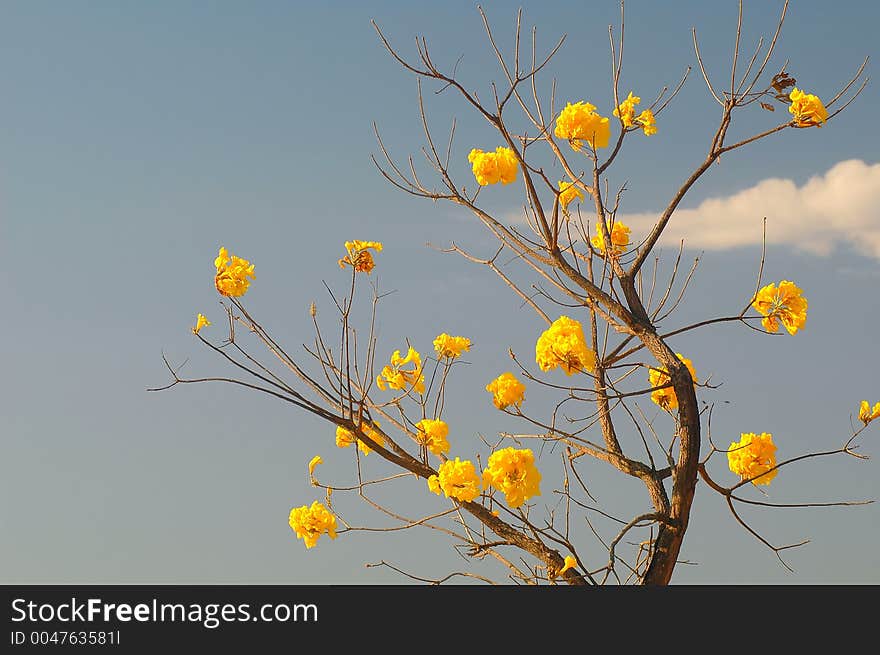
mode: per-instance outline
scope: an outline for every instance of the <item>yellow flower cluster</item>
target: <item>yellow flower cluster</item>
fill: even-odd
[[[789,107],[789,112],[794,116],[794,120],[797,127],[808,127],[812,126],[821,127],[823,123],[827,120],[828,113],[821,100],[816,96],[812,94],[807,94],[795,87],[790,93],[789,96],[791,103]]]
[[[641,126],[645,135],[647,136],[651,136],[657,133],[656,120],[651,109],[645,109],[639,115],[636,120]]]
[[[880,402],[878,402],[871,408],[867,400],[861,401],[858,418],[866,424],[879,417],[880,417]]]
[[[612,246],[611,251],[612,256],[618,255],[624,252],[630,243],[630,228],[618,219],[613,222],[606,222],[611,239]],[[604,254],[606,250],[603,232],[601,229],[601,223],[597,221],[596,226],[596,233],[591,239],[593,246],[599,251]]]
[[[200,330],[204,327],[211,325],[211,323],[205,316],[198,312],[196,325],[192,329],[193,334],[198,334]]]
[[[424,419],[415,424],[419,432],[419,440],[427,447],[429,451],[437,455],[448,452],[450,448],[450,444],[447,440],[448,432],[448,425],[442,420]]]
[[[485,390],[493,394],[493,402],[496,407],[502,410],[511,405],[515,405],[521,407],[524,397],[525,386],[510,372],[505,372],[489,383]]]
[[[731,442],[727,455],[730,470],[744,480],[751,480],[754,485],[769,485],[777,473],[775,452],[776,448],[769,433],[742,433],[740,442]]]
[[[519,507],[530,498],[541,494],[540,489],[541,474],[535,466],[533,452],[529,449],[519,449],[508,447],[492,453],[482,474],[482,481],[470,459],[462,461],[457,457],[453,460],[448,460],[439,467],[437,475],[430,476],[427,482],[430,490],[439,495],[442,491],[445,495],[463,502],[475,499],[480,493],[483,487],[493,487],[504,494],[506,502],[513,508]]]
[[[462,461],[457,457],[453,460],[449,460],[443,463],[438,470],[438,475],[433,475],[428,478],[428,486],[431,491],[439,495],[441,491],[449,498],[453,498],[462,502],[472,501],[480,494],[481,488],[480,479],[472,462],[468,460]]]
[[[246,293],[250,284],[250,280],[255,279],[254,265],[244,259],[230,254],[225,247],[220,247],[218,256],[215,260],[214,264],[216,268],[215,287],[221,295],[229,297],[240,297]]]
[[[460,336],[451,336],[447,333],[443,333],[434,338],[433,345],[438,357],[453,359],[460,356],[462,352],[469,351],[471,346],[471,342],[468,338]]]
[[[594,149],[607,147],[610,135],[609,119],[598,114],[594,105],[580,101],[573,104],[569,102],[557,118],[554,133],[558,138],[567,139],[573,150],[580,151],[584,140]]]
[[[395,350],[392,356],[390,365],[386,365],[377,379],[377,385],[382,390],[388,388],[396,390],[404,390],[408,387],[412,387],[419,393],[425,393],[424,379],[420,354],[410,345],[406,358],[401,357],[399,350]],[[401,367],[412,363],[412,369],[404,371]]]
[[[559,202],[563,210],[567,210],[569,204],[577,198],[579,200],[583,200],[584,198],[582,191],[571,182],[559,181],[558,184],[560,193],[559,196]]]
[[[484,152],[479,149],[472,149],[467,159],[472,165],[472,171],[479,185],[484,186],[500,182],[505,185],[515,181],[518,168],[518,161],[513,150],[506,147],[498,147],[495,152]]]
[[[678,401],[673,387],[669,386],[661,389],[655,389],[651,394],[651,400],[667,411],[671,411],[677,409],[678,405]],[[669,383],[671,379],[666,368],[651,368],[649,371],[649,382],[652,387],[658,387]],[[676,356],[686,365],[695,384],[698,380],[694,369],[691,360],[676,352]]]
[[[635,116],[635,105],[640,104],[641,98],[635,95],[630,91],[627,98],[614,110],[613,115],[620,118],[625,128],[632,127]]]
[[[483,484],[487,487],[492,486],[504,493],[506,501],[511,507],[518,507],[529,498],[540,494],[540,487],[541,475],[535,465],[533,452],[529,449],[519,449],[508,447],[495,452],[489,457],[486,468],[483,472]]]
[[[381,252],[383,248],[382,242],[354,240],[345,242],[345,247],[348,253],[345,257],[337,260],[341,269],[348,265],[352,266],[356,272],[363,272],[370,274],[375,265],[373,256],[368,249],[372,249],[377,252]]]
[[[575,568],[577,566],[577,562],[573,556],[569,555],[564,558],[564,566],[556,572],[556,577],[560,576],[566,572],[567,570]]]
[[[365,444],[362,440],[358,440],[353,432],[341,426],[337,426],[336,431],[336,445],[340,448],[347,448],[357,440],[358,448],[365,456],[372,452],[371,448]],[[366,435],[375,442],[384,447],[385,443],[384,437],[369,423],[363,423],[360,428]],[[381,427],[381,424],[377,421],[373,421],[376,427]]]
[[[307,548],[315,546],[320,536],[325,532],[332,539],[336,539],[336,517],[328,511],[326,507],[318,501],[314,501],[310,507],[305,505],[291,509],[289,517],[289,525],[295,532],[298,539],[302,537]]]
[[[641,102],[641,98],[629,92],[628,97],[614,110],[613,115],[620,118],[625,128],[633,127],[634,125],[642,127],[646,136],[650,136],[657,133],[655,117],[650,109],[643,110],[636,118],[635,111],[635,106]]]
[[[578,321],[562,315],[546,330],[542,333],[536,343],[536,361],[543,372],[560,367],[569,375],[576,372],[593,371],[596,363],[595,354],[587,347],[581,325]]]
[[[802,295],[802,290],[793,283],[787,280],[781,280],[778,286],[772,283],[760,289],[752,303],[752,307],[766,318],[762,319],[762,326],[769,332],[776,333],[779,327],[778,323],[780,320],[791,336],[805,326],[808,302]]]

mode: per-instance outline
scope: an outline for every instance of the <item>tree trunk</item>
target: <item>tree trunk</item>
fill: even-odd
[[[672,473],[673,485],[670,511],[668,524],[661,524],[650,557],[643,583],[647,585],[665,585],[670,582],[687,528],[697,480],[701,441],[701,427],[694,383],[686,366],[662,340],[654,333],[642,337],[645,344],[657,358],[659,363],[669,372],[678,403],[678,422],[679,456]]]

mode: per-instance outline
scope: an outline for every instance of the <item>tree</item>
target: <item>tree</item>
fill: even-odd
[[[378,355],[375,324],[384,294],[374,283],[363,296],[385,245],[374,241],[347,240],[339,266],[349,274],[344,293],[328,289],[338,321],[338,336],[331,340],[313,303],[314,343],[297,359],[250,314],[241,300],[255,277],[254,264],[221,248],[215,263],[217,292],[227,299],[228,336],[216,344],[201,333],[211,323],[199,313],[193,332],[200,341],[246,377],[185,378],[166,360],[173,381],[159,390],[185,383],[223,381],[267,393],[335,425],[335,445],[353,452],[357,483],[345,486],[325,483],[316,476],[320,456],[308,463],[309,477],[326,497],[291,510],[290,526],[310,549],[325,535],[357,529],[334,512],[333,493],[353,492],[404,528],[430,527],[446,535],[471,558],[492,557],[506,566],[513,582],[586,584],[621,583],[668,584],[677,565],[699,479],[705,492],[721,494],[735,520],[786,564],[783,551],[803,543],[778,545],[750,525],[737,509],[744,503],[778,511],[791,506],[750,497],[749,493],[772,483],[781,469],[809,459],[846,455],[859,459],[857,438],[880,413],[880,402],[859,406],[859,423],[836,449],[806,453],[778,462],[772,433],[743,432],[737,441],[716,444],[711,437],[712,405],[699,405],[697,389],[711,387],[696,363],[670,346],[669,338],[726,322],[786,339],[806,327],[808,303],[796,282],[763,280],[764,256],[734,312],[667,330],[660,325],[684,300],[697,263],[681,279],[683,242],[667,281],[659,282],[657,244],[688,192],[722,156],[737,157],[740,149],[784,130],[822,129],[859,95],[867,80],[859,84],[867,59],[836,95],[825,102],[796,80],[786,63],[772,76],[769,67],[788,7],[786,2],[767,46],[761,41],[747,60],[740,51],[743,14],[740,2],[729,80],[712,80],[703,63],[695,30],[693,36],[696,61],[707,88],[722,112],[705,157],[679,186],[648,232],[637,234],[617,218],[627,187],[610,190],[607,175],[628,139],[652,137],[662,126],[658,121],[689,77],[690,67],[671,91],[665,86],[650,105],[622,85],[624,6],[618,31],[609,29],[612,68],[610,101],[567,100],[560,109],[554,93],[543,99],[537,79],[547,72],[566,37],[542,55],[533,32],[528,53],[521,48],[521,17],[518,13],[512,55],[501,52],[486,14],[480,9],[489,45],[496,55],[507,85],[492,87],[488,102],[434,62],[425,39],[417,39],[417,55],[412,61],[401,54],[374,23],[380,41],[395,60],[417,79],[425,158],[432,183],[411,156],[403,165],[388,151],[376,126],[379,155],[372,158],[385,180],[410,195],[465,207],[497,241],[497,250],[485,259],[453,242],[446,250],[493,272],[548,326],[535,342],[535,364],[510,352],[511,370],[487,374],[486,388],[496,409],[521,421],[523,432],[503,432],[472,455],[467,445],[450,438],[446,391],[472,340],[441,332],[433,341],[433,357],[403,334],[389,361]],[[473,116],[489,123],[497,137],[494,151],[468,147],[468,174],[463,181],[458,171],[465,157],[455,144],[456,122],[441,144],[429,119],[422,86],[457,96]],[[582,471],[594,460],[642,483],[651,509],[623,518],[595,506]],[[374,500],[369,490],[416,477],[424,490],[448,498],[448,508],[413,520]],[[522,186],[528,231],[495,214],[483,188],[516,184]],[[732,143],[728,135],[734,116],[754,110],[773,118],[778,107],[784,120]],[[531,389],[554,392],[559,398],[550,416],[533,415],[525,399]],[[246,349],[240,327],[266,347],[276,362],[266,363]],[[604,557],[586,556],[576,524],[588,526]],[[396,472],[371,472],[364,459],[373,452]],[[561,452],[558,472],[548,474],[547,460]],[[599,528],[589,518],[598,513],[613,520]],[[648,400],[659,412],[650,417],[638,400]],[[798,503],[803,506],[859,504],[855,502]],[[722,476],[727,469],[738,479],[727,487]],[[519,278],[525,271],[531,276],[531,292]],[[547,374],[561,370],[565,384]]]

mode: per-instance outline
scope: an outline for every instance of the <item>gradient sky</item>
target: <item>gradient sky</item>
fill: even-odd
[[[459,557],[446,537],[426,529],[391,533],[349,532],[307,551],[287,525],[288,510],[322,496],[307,481],[306,462],[321,453],[320,479],[344,484],[353,481],[353,451],[335,448],[332,427],[279,402],[227,384],[188,385],[153,394],[145,390],[168,382],[162,353],[194,378],[231,372],[189,332],[197,311],[216,321],[204,336],[221,339],[222,311],[213,287],[213,260],[220,244],[255,263],[257,276],[244,304],[294,354],[314,338],[307,307],[314,299],[324,328],[335,335],[332,304],[322,283],[341,290],[349,278],[335,264],[347,239],[373,239],[386,244],[372,279],[393,293],[380,304],[378,358],[383,359],[409,339],[426,354],[438,332],[468,335],[476,343],[446,402],[456,453],[471,458],[481,441],[518,424],[492,407],[484,383],[510,367],[509,347],[526,361],[543,324],[489,271],[425,246],[458,243],[482,257],[494,252],[492,240],[460,209],[407,196],[384,181],[373,164],[375,120],[392,154],[403,160],[423,145],[414,80],[382,48],[370,19],[409,57],[417,34],[427,37],[436,63],[488,98],[490,82],[502,79],[472,2],[0,2],[0,285],[4,307],[0,345],[0,581],[7,583],[407,583],[391,570],[364,566],[382,560],[426,578],[467,570],[504,580],[503,570]],[[719,388],[700,391],[699,400],[716,404],[711,435],[722,446],[744,431],[773,432],[781,458],[839,447],[849,435],[859,400],[880,401],[875,333],[880,322],[880,139],[875,128],[879,86],[872,81],[854,104],[822,129],[789,130],[722,158],[687,197],[670,227],[690,233],[679,220],[697,222],[685,258],[702,257],[687,299],[663,328],[739,311],[754,289],[762,216],[769,217],[765,280],[794,279],[811,302],[804,332],[772,338],[729,323],[671,340]],[[880,583],[880,506],[744,511],[760,533],[776,544],[812,540],[785,556],[795,574],[735,522],[720,498],[701,483],[674,583]],[[635,90],[646,101],[695,63],[690,29],[696,26],[709,74],[727,80],[737,3],[629,1],[622,91]],[[517,7],[522,6],[524,26],[536,25],[541,52],[567,32],[566,43],[541,81],[545,94],[556,77],[558,99],[611,105],[607,28],[620,18],[616,1],[484,3],[502,48],[509,52]],[[719,112],[695,69],[649,140],[635,134],[608,175],[612,187],[628,183],[621,211],[634,217],[659,210],[705,154]],[[793,1],[770,71],[787,67],[804,89],[829,99],[869,55],[873,75],[879,10],[873,2]],[[767,492],[772,502],[880,499],[878,425],[860,439],[868,461],[839,456],[784,468]],[[467,185],[469,148],[499,145],[489,126],[454,95],[426,93],[427,110],[441,135],[458,119],[454,172]],[[648,511],[643,487],[594,463],[587,470],[590,487],[606,510]],[[379,494],[391,507],[412,517],[447,507],[418,481]],[[772,33],[781,2],[745,2],[744,51]],[[523,198],[520,184],[486,189],[481,199],[495,214],[515,219]],[[782,105],[774,115],[754,107],[735,118],[732,139],[784,121]],[[340,509],[353,525],[391,525],[356,499],[339,498]],[[536,415],[553,400],[537,390],[527,397]],[[392,471],[374,454],[364,463],[375,476]],[[719,481],[733,483],[720,457],[713,470]],[[548,484],[536,510],[556,501]]]

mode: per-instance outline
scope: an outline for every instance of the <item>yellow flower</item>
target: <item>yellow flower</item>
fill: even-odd
[[[462,461],[457,456],[454,461],[449,459],[438,468],[438,475],[429,476],[428,485],[430,490],[439,495],[442,490],[447,497],[456,499],[463,502],[474,500],[480,494],[481,486],[480,479],[472,462],[468,460]]]
[[[374,420],[372,424],[366,423],[362,424],[361,429],[367,436],[379,445],[383,447],[385,446],[385,438],[373,427],[382,427],[378,421]],[[358,441],[358,448],[366,455],[372,450],[361,440]]]
[[[419,431],[419,438],[422,443],[426,445],[429,451],[437,455],[450,451],[450,446],[447,440],[448,432],[448,426],[443,420],[424,419],[415,424]]]
[[[595,149],[607,147],[610,135],[609,119],[596,113],[594,105],[581,101],[574,104],[569,102],[557,118],[554,134],[559,138],[568,140],[573,150],[580,151],[583,140]]]
[[[651,400],[664,409],[670,411],[677,409],[678,405],[678,401],[673,387],[669,386],[661,389],[655,389],[651,394]],[[649,371],[649,382],[652,387],[658,387],[667,384],[671,381],[668,371],[664,368],[656,369],[652,367]],[[694,368],[690,359],[686,358],[678,352],[676,355],[686,366],[695,384],[698,380]]]
[[[382,251],[383,247],[382,243],[373,241],[354,240],[345,242],[345,247],[348,254],[344,258],[337,260],[341,269],[348,265],[352,266],[356,272],[364,272],[370,274],[375,265],[372,253],[368,252],[370,248],[378,252]]]
[[[353,432],[341,426],[337,426],[336,431],[336,445],[340,448],[346,448],[355,442],[356,438]],[[384,447],[385,443],[384,437],[368,423],[363,423],[360,428],[365,434],[375,442]],[[361,440],[357,440],[358,444],[358,449],[366,456],[373,450]],[[376,427],[381,427],[380,423],[374,420],[373,423]]]
[[[196,325],[192,329],[193,334],[198,334],[200,330],[204,327],[211,325],[211,323],[205,316],[198,312]]]
[[[497,147],[495,155],[497,160],[500,179],[501,183],[505,185],[515,181],[518,169],[518,161],[513,150],[506,147]]]
[[[650,136],[657,133],[656,121],[651,109],[645,109],[639,115],[636,120],[641,126],[645,135]]]
[[[472,171],[479,185],[484,186],[497,183],[500,179],[500,175],[497,163],[497,159],[493,153],[485,153],[480,149],[472,149],[469,154],[468,160],[472,165]]]
[[[435,338],[433,344],[438,357],[454,359],[462,354],[462,352],[469,351],[471,344],[470,339],[460,336],[451,336],[446,333],[442,333]]]
[[[581,324],[577,321],[566,316],[561,316],[546,330],[540,336],[536,343],[536,362],[544,372],[561,366],[568,376],[575,372],[594,371],[596,362],[595,354],[587,347]]]
[[[769,485],[777,473],[775,456],[776,448],[772,441],[772,435],[768,433],[762,433],[758,435],[754,433],[742,433],[740,442],[731,442],[727,455],[730,470],[744,480],[751,480],[754,485]]]
[[[539,487],[542,476],[534,464],[534,455],[530,449],[516,449],[512,446],[494,452],[488,459],[487,467],[483,472],[483,484],[487,487],[492,486],[504,493],[507,503],[514,508],[518,507],[529,498],[541,494]]]
[[[336,431],[336,445],[340,448],[346,448],[355,442],[356,438],[353,432],[341,426],[337,426]]]
[[[298,539],[302,537],[307,548],[312,548],[317,542],[319,537],[326,532],[331,539],[336,539],[336,517],[328,511],[326,507],[318,501],[314,501],[310,507],[305,505],[291,509],[289,517],[289,525],[295,532]]]
[[[525,387],[511,372],[505,372],[489,383],[485,390],[493,394],[493,402],[496,407],[502,410],[511,405],[521,406],[524,400],[524,395]]]
[[[880,417],[880,402],[877,402],[872,409],[867,400],[863,400],[860,405],[859,414],[859,420],[863,421],[866,425],[873,420]]]
[[[472,165],[472,171],[478,183],[482,186],[493,184],[500,182],[505,185],[515,181],[518,168],[518,162],[512,149],[504,147],[498,147],[495,152],[485,152],[480,149],[472,149],[467,159]]]
[[[314,471],[317,465],[324,463],[320,455],[317,455],[310,460],[308,467],[310,477],[314,475]]]
[[[576,567],[577,563],[574,557],[569,555],[564,558],[564,565],[556,574],[557,577],[560,576],[568,570]]]
[[[619,220],[615,220],[613,225],[609,222],[606,223],[610,234],[612,245],[612,255],[618,255],[624,252],[628,246],[630,241],[630,228]],[[594,247],[602,253],[605,254],[605,247],[604,236],[601,227],[601,223],[597,221],[596,226],[596,234],[592,237],[591,241]]]
[[[778,286],[772,283],[762,288],[758,293],[752,303],[752,307],[766,318],[762,319],[762,326],[768,331],[774,333],[778,332],[778,321],[782,322],[789,334],[793,335],[805,326],[808,301],[801,295],[803,291],[792,282],[783,279]]]
[[[419,393],[424,393],[424,376],[422,370],[421,355],[410,345],[406,358],[401,357],[399,350],[395,350],[392,356],[390,365],[386,365],[377,379],[377,385],[382,390],[388,388],[396,390],[404,390],[409,386],[413,388]],[[413,369],[404,371],[401,367],[407,364],[413,364]]]
[[[250,284],[250,280],[255,279],[254,265],[244,259],[230,254],[225,247],[220,247],[218,256],[215,260],[214,264],[216,268],[215,287],[221,295],[229,297],[240,297],[246,293]]]
[[[563,210],[567,210],[568,205],[576,198],[579,200],[583,200],[584,196],[580,189],[570,182],[560,181],[558,183],[560,193],[559,198],[559,202],[563,209]]]
[[[828,113],[821,100],[816,96],[811,94],[807,94],[795,87],[790,93],[789,96],[791,103],[789,107],[789,111],[793,116],[797,127],[808,127],[812,126],[821,127],[823,123],[827,120]]]
[[[635,105],[639,104],[641,100],[639,96],[633,96],[632,92],[629,92],[628,97],[614,110],[613,115],[620,118],[626,128],[633,126],[633,121],[635,114]]]

